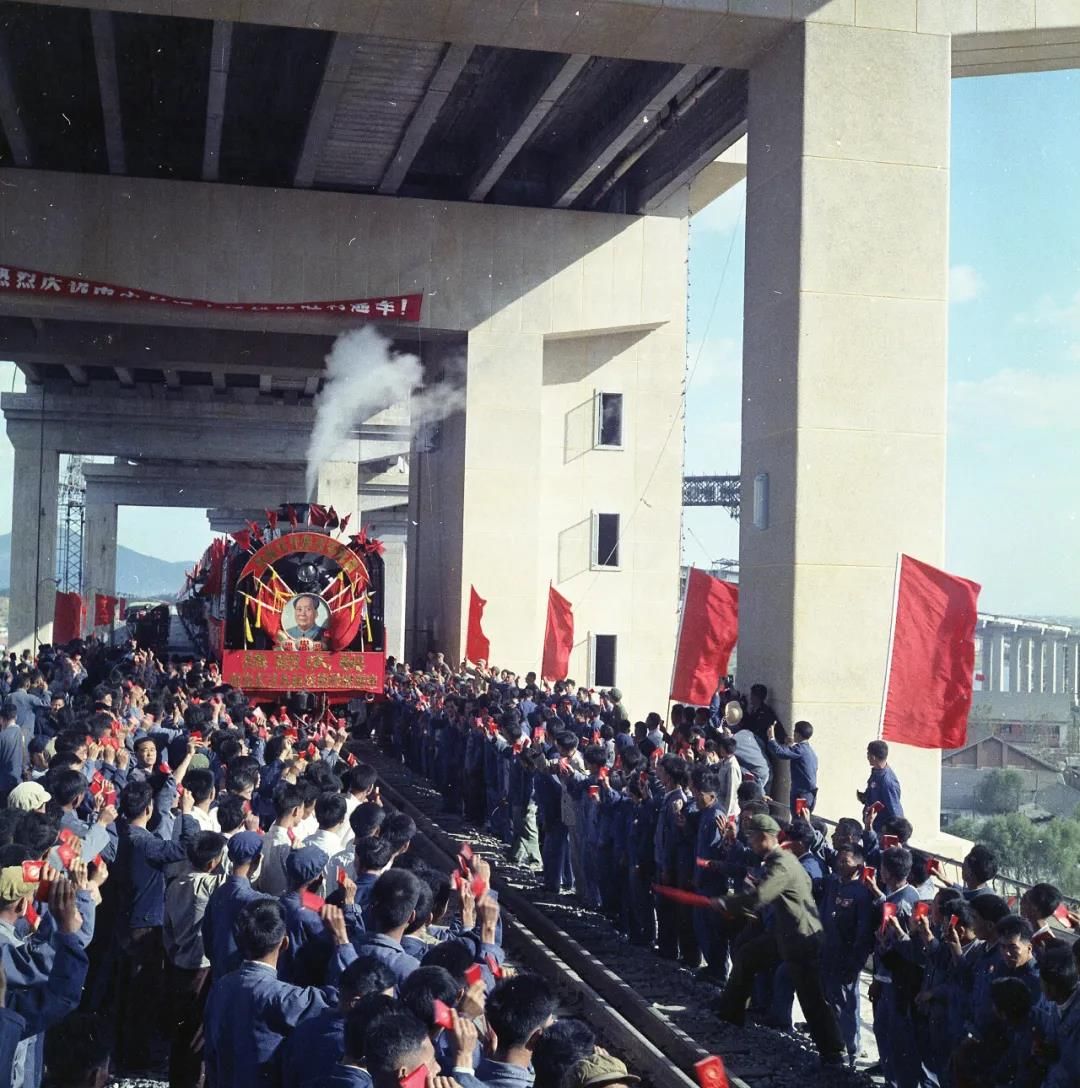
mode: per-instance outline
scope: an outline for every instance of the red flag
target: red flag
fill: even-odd
[[[248,521],[248,527],[252,537],[257,543],[261,544],[263,541],[262,529],[253,521]]]
[[[338,531],[343,534],[346,532],[349,523],[351,519],[351,514],[348,514],[340,518],[338,527]]]
[[[309,524],[313,526],[320,527],[326,526],[328,518],[328,514],[326,508],[319,504],[309,503],[308,516]]]
[[[270,531],[272,532],[276,531],[278,520],[278,513],[275,511],[267,509],[265,512]]]
[[[251,546],[251,536],[250,529],[240,529],[229,534],[243,550],[250,550]]]
[[[126,612],[127,604],[126,599],[118,599],[118,616],[119,620],[124,621],[126,618]]]
[[[923,748],[944,749],[960,748],[966,743],[966,724],[972,700],[978,596],[981,586],[903,555],[900,566],[885,703],[882,716],[882,738]]]
[[[474,587],[470,587],[470,600],[468,618],[465,659],[475,663],[482,660],[486,662],[490,660],[490,644],[482,629],[482,622],[483,612],[487,602],[479,596]]]
[[[734,584],[715,578],[696,568],[691,568],[687,581],[671,688],[671,700],[696,706],[707,706],[716,692],[721,677],[726,675],[731,652],[736,642],[738,627],[738,588]]]
[[[291,527],[295,529],[298,525],[298,516],[294,507],[289,505],[286,512]]]
[[[55,599],[53,637],[54,644],[63,644],[80,637],[85,613],[85,605],[79,593],[58,592]]]
[[[543,679],[554,680],[564,680],[568,674],[570,653],[573,645],[574,626],[572,604],[550,585],[541,674]]]
[[[118,601],[117,597],[111,595],[95,594],[94,615],[94,626],[107,626],[113,624],[114,610]]]

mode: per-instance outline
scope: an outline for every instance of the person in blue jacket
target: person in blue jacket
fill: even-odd
[[[809,810],[814,811],[817,795],[818,757],[810,742],[814,728],[809,721],[799,721],[793,726],[794,742],[789,744],[780,744],[775,740],[775,726],[768,726],[766,745],[768,753],[775,759],[788,761],[790,765],[790,810],[794,817],[797,799],[805,801]]]
[[[865,810],[871,810],[880,805],[872,821],[872,829],[879,834],[886,823],[904,816],[901,800],[901,786],[893,769],[888,765],[889,747],[884,740],[873,740],[867,746],[867,758],[871,771],[865,791],[856,791],[856,797],[863,805]]]
[[[283,908],[277,901],[264,897],[246,904],[236,921],[236,940],[244,962],[239,968],[213,984],[206,1006],[205,1019],[207,1081],[209,1088],[276,1088],[280,1083],[280,1050],[286,1038],[302,1023],[336,1004],[336,986],[341,974],[357,958],[346,931],[343,913],[333,906],[324,906],[321,916],[334,938],[335,951],[324,987],[300,987],[279,980],[277,972],[278,957],[288,941]]]
[[[164,920],[165,866],[187,859],[187,847],[199,833],[199,826],[189,814],[194,804],[191,792],[185,792],[180,799],[181,817],[170,830],[176,832],[178,838],[166,840],[149,831],[147,826],[154,812],[153,791],[148,782],[132,782],[121,793],[120,806],[122,817],[114,876],[119,904],[115,935],[120,954],[120,1020],[126,1027],[118,1042],[118,1058],[122,1067],[135,1071],[146,1070],[150,1064],[150,1048],[161,1018],[159,990],[164,970],[164,951],[162,928]]]
[[[258,832],[244,831],[236,834],[228,842],[227,853],[231,871],[224,884],[215,890],[210,897],[203,918],[203,939],[205,952],[211,963],[212,979],[217,980],[240,965],[241,960],[233,933],[235,921],[245,904],[261,896],[252,886],[252,880],[257,872],[262,853],[263,838]]]

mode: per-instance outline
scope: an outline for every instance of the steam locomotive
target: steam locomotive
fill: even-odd
[[[275,511],[268,511],[265,525],[255,523],[213,542],[189,576],[178,600],[178,612],[189,631],[221,665],[223,679],[255,697],[277,697],[296,692],[322,694],[337,702],[383,690],[385,663],[385,631],[383,617],[384,568],[381,543],[361,532],[346,536],[349,519],[317,504],[284,504]]]

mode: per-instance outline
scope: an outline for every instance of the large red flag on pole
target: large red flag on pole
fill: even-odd
[[[118,597],[111,595],[95,594],[94,603],[94,626],[111,626],[114,621],[114,611],[118,602]]]
[[[967,720],[972,701],[979,585],[903,555],[900,559],[889,661],[880,731],[883,739],[922,748],[949,749],[962,747],[966,742]]]
[[[54,611],[53,642],[58,645],[69,642],[80,637],[85,614],[85,606],[80,595],[74,592],[57,592],[55,600]]]
[[[726,674],[731,653],[736,641],[738,628],[738,588],[734,584],[715,578],[696,568],[691,568],[686,584],[671,689],[671,700],[696,706],[708,706],[718,687],[720,678]]]
[[[567,677],[569,669],[569,659],[573,644],[574,626],[572,607],[571,603],[555,590],[553,586],[549,586],[549,595],[541,672],[542,679],[553,680],[562,680]]]
[[[483,612],[487,602],[481,598],[474,587],[470,587],[470,601],[468,619],[465,656],[467,660],[476,663],[480,661],[490,662],[490,644],[482,629]]]

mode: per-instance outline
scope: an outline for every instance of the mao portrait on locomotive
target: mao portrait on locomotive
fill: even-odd
[[[283,507],[279,518],[269,516],[265,527],[253,523],[244,531],[233,534],[225,561],[222,663],[224,679],[251,693],[273,694],[300,691],[348,696],[365,692],[382,692],[384,667],[383,582],[382,544],[362,531],[346,536],[348,519],[313,504]]]

